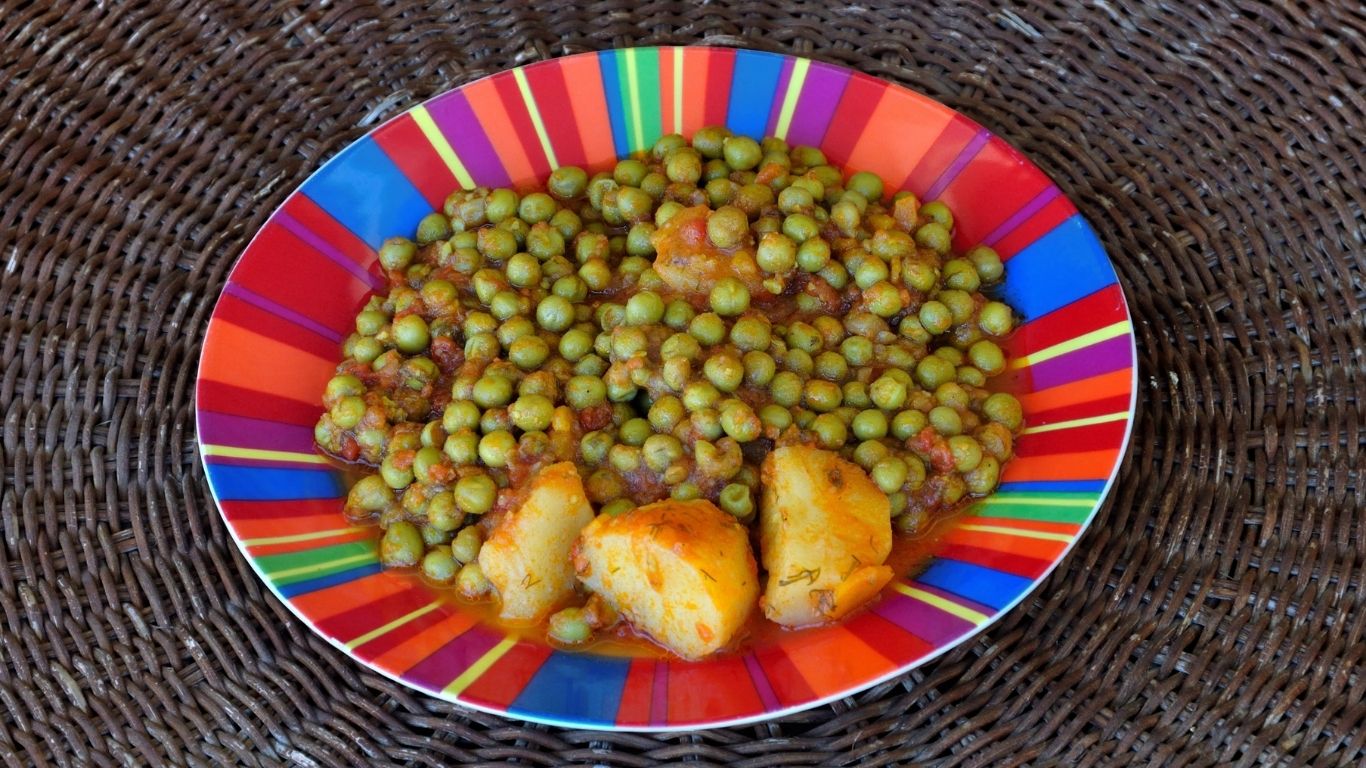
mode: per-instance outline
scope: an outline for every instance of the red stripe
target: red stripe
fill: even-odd
[[[935,554],[939,557],[965,562],[1032,579],[1041,577],[1053,563],[1051,562],[1000,551],[981,548],[963,544],[945,543],[939,547]]]
[[[531,118],[514,76],[511,72],[503,72],[492,77],[492,82],[516,135],[526,154],[534,174],[538,179],[546,177],[552,169]]]
[[[651,706],[654,674],[656,660],[652,658],[635,658],[631,662],[626,680],[622,691],[616,720],[618,725],[629,726],[647,726],[652,724]]]
[[[383,626],[432,602],[432,592],[425,588],[412,588],[356,607],[316,623],[318,628],[329,636],[348,642],[370,631]]]
[[[964,250],[978,244],[989,234],[1048,187],[1052,182],[1008,145],[993,136],[954,178],[938,197],[953,210],[972,210],[975,215],[959,217],[954,234],[955,250]],[[985,199],[991,202],[986,206],[977,205]]]
[[[371,288],[335,262],[321,254],[280,224],[268,223],[257,236],[246,255],[233,270],[232,280],[253,292],[297,312],[342,335],[353,331],[355,315]],[[279,265],[288,263],[291,275],[308,276],[304,279],[282,277]],[[331,358],[338,353],[333,349],[324,358]]]
[[[726,123],[736,51],[732,49],[717,48],[708,50],[709,56],[704,115],[704,126],[720,126]],[[621,78],[626,76],[622,71]]]
[[[841,97],[822,141],[821,148],[831,164],[841,165],[847,162],[867,124],[881,100],[889,89],[885,83],[861,73],[853,73]]]
[[[554,60],[539,62],[525,68],[524,73],[559,165],[583,166],[586,162],[586,155],[573,113],[572,102],[565,83],[563,69]]]
[[[780,644],[755,648],[753,652],[779,701],[785,706],[791,706],[814,700],[818,697],[797,668],[785,654]]]
[[[1042,237],[1078,211],[1075,207],[1064,195],[1059,195],[1030,217],[1012,230],[995,243],[993,247],[1003,260],[1007,260]]]
[[[1023,457],[1032,456],[1041,456],[1095,450],[1112,449],[1121,443],[1126,425],[1123,420],[1098,424],[1023,435],[1015,440],[1015,455]],[[1127,398],[1123,407],[1127,408]]]
[[[1129,406],[1129,395],[1123,394],[1086,402],[1078,403],[1029,414],[1029,426],[1039,426],[1095,416],[1127,411]]]
[[[323,410],[319,403],[306,403],[232,385],[200,378],[196,394],[197,409],[303,426],[313,426]]]
[[[418,189],[433,209],[440,210],[446,197],[460,186],[452,173],[410,114],[404,113],[382,126],[374,135],[375,141],[400,170]]]
[[[225,321],[325,359],[340,358],[339,345],[317,333],[271,312],[251,304],[229,293],[224,293],[215,310],[214,321]]]
[[[974,122],[961,115],[955,114],[933,145],[903,182],[899,188],[908,189],[921,198],[957,157],[972,138],[981,130]]]
[[[888,659],[899,665],[907,664],[929,653],[934,648],[931,644],[868,610],[862,610],[844,623],[844,627]]]
[[[250,519],[287,518],[334,514],[338,515],[338,527],[344,527],[347,523],[344,517],[340,516],[341,504],[338,499],[319,499],[315,500],[279,500],[257,501],[227,500],[219,501],[224,514],[229,520]]]
[[[460,694],[461,698],[484,705],[506,709],[513,702],[553,652],[552,648],[537,642],[519,641],[490,668]]]
[[[369,270],[380,282],[384,282],[385,278],[379,265],[376,253],[365,243],[304,194],[294,194],[284,203],[283,210],[333,247],[360,266]]]
[[[753,715],[764,711],[764,706],[742,659],[737,656],[714,658],[700,664],[673,662],[668,665],[669,682],[667,723],[692,723]],[[727,695],[719,696],[715,693],[724,689]]]
[[[1008,357],[1015,358],[1022,357],[1069,340],[1079,335],[1079,330],[1088,331],[1105,327],[1125,319],[1122,290],[1117,283],[1107,287],[1052,312],[1032,320],[1019,328],[1005,342],[1003,347]]]

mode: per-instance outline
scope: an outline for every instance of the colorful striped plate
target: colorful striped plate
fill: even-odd
[[[473,82],[396,116],[335,156],[294,192],[255,237],[230,275],[206,333],[197,388],[198,440],[212,492],[239,548],[273,592],[313,629],[361,663],[414,688],[469,707],[552,724],[603,729],[682,729],[759,720],[827,702],[904,673],[972,637],[1025,597],[1059,563],[1091,520],[1117,471],[1131,426],[1136,386],[1133,329],[1117,277],[1093,231],[1049,179],[1012,148],[969,119],[919,94],[843,68],[788,56],[721,48],[644,48],[578,55],[542,62]],[[925,570],[890,585],[874,606],[838,626],[782,635],[734,654],[698,663],[563,652],[481,622],[408,575],[382,571],[377,561],[375,528],[352,526],[341,514],[344,479],[313,449],[312,426],[321,412],[320,395],[359,307],[382,283],[375,250],[386,236],[409,232],[457,186],[534,185],[559,164],[601,169],[669,132],[689,133],[708,124],[724,124],[736,132],[819,146],[835,164],[877,172],[892,185],[947,202],[958,215],[956,247],[990,243],[1008,262],[1004,298],[1027,319],[1009,343],[1011,385],[1024,405],[1029,423],[997,494],[977,504],[944,535]]]

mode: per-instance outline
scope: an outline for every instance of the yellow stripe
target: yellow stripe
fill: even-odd
[[[378,628],[372,630],[346,643],[347,649],[353,649],[387,633],[434,610],[441,604],[438,600],[426,605],[392,621]]]
[[[789,128],[810,63],[808,59],[797,59],[790,78],[788,87],[775,129],[775,137],[786,139]]]
[[[1028,427],[1023,430],[1021,434],[1034,434],[1086,426],[1121,421],[1128,416],[1128,412],[1116,412],[1108,414]]]
[[[633,150],[644,149],[642,120],[639,99],[637,66],[636,57],[637,49],[628,49],[625,54],[628,83],[628,88],[630,95],[630,105],[634,138]]]
[[[289,543],[325,538],[365,530],[358,527],[349,527],[347,528],[334,529],[290,535],[249,539],[242,541],[243,545],[250,547]]]
[[[673,79],[673,91],[674,121],[673,132],[681,135],[683,120],[682,116],[683,104],[682,92],[683,88],[683,75],[684,59],[682,46],[673,49],[674,58]]]
[[[1020,529],[1002,526],[962,524],[959,529],[983,532],[1005,534],[1019,537],[1062,542],[1071,542],[1074,538],[1067,534]]]
[[[1063,507],[1092,507],[1095,503],[1095,497],[1087,498],[1074,498],[1052,497],[1043,498],[1004,496],[991,496],[979,503],[984,506],[1001,505],[1007,505]]]
[[[513,70],[514,77],[548,161],[550,168],[556,168],[558,164],[555,154],[542,120],[538,107],[530,90],[523,68],[519,68]]]
[[[516,643],[518,639],[514,636],[508,636],[491,649],[443,689],[443,693],[454,696],[458,695],[487,671],[494,663],[511,649]]]
[[[204,445],[201,451],[204,456],[217,456],[264,460],[283,461],[318,464],[327,464],[328,460],[324,457],[316,454],[233,447],[234,446]]]
[[[895,581],[892,586],[896,591],[977,625],[987,622],[990,617],[972,609],[935,595]]]
[[[273,581],[277,581],[294,576],[306,574],[358,563],[374,561],[375,557],[374,553],[361,553],[350,557],[278,571],[267,573]]]
[[[1017,369],[1040,363],[1058,356],[1090,346],[1126,334],[1131,328],[1129,321],[1121,321],[1108,326],[1076,337],[1016,359],[1012,361],[1010,367]]]
[[[410,114],[424,135],[463,188],[470,189],[475,187],[474,182],[465,167],[428,112],[422,105],[411,109]]]

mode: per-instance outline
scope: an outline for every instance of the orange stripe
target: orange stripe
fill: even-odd
[[[413,584],[411,576],[382,571],[362,578],[293,597],[291,602],[295,608],[315,623],[360,606],[378,601],[412,588]]]
[[[450,615],[373,659],[369,663],[373,666],[391,674],[398,675],[402,674],[446,644],[478,623],[478,619],[475,615],[453,610]]]
[[[674,92],[674,47],[662,47],[658,49],[660,81],[661,131],[664,136],[670,134],[674,131],[674,110],[673,106]]]
[[[683,109],[683,135],[688,136],[705,125],[706,84],[709,63],[713,55],[707,48],[689,47],[684,52]]]
[[[324,386],[334,373],[336,363],[305,352],[295,347],[255,333],[220,319],[212,324],[204,345],[202,369],[203,377],[208,380],[309,403],[317,402]]]
[[[1040,521],[1010,518],[982,516],[962,519],[960,523],[967,524],[1015,528],[1025,530],[1073,535],[1079,532],[1080,526],[1075,524]]]
[[[1129,394],[1132,381],[1132,371],[1127,368],[1056,386],[1028,393],[1015,395],[1023,407],[1026,414],[1037,413],[1061,407],[1101,400],[1111,397]]]
[[[974,547],[1051,562],[1061,555],[1068,544],[1061,542],[1013,536],[1007,534],[981,531],[970,531],[956,528],[945,535],[944,542]]]
[[[896,665],[841,625],[818,630],[795,633],[784,638],[782,650],[816,694],[822,697],[838,693],[848,689],[853,681],[874,679],[894,669]]]
[[[336,512],[327,514],[313,515],[289,518],[285,517],[274,518],[241,519],[232,521],[233,528],[240,539],[252,539],[293,535],[347,527],[353,525],[340,512],[340,504],[336,504]]]
[[[877,173],[891,188],[909,175],[936,140],[952,118],[952,114],[935,103],[917,95],[891,87],[880,100],[852,152],[847,164],[848,172],[864,170]],[[887,151],[894,146],[897,151]]]
[[[1108,477],[1117,456],[1117,450],[1099,450],[1093,451],[1034,456],[1017,456],[1008,463],[1002,478],[1002,482],[1091,479],[1103,479]]]
[[[496,87],[491,80],[483,80],[466,86],[464,92],[485,133],[500,159],[514,187],[526,187],[538,183],[533,166],[509,116]]]
[[[607,104],[601,85],[602,76],[597,56],[571,56],[559,60],[570,96],[573,112],[587,162],[587,170],[593,171],[612,167],[615,161],[615,151]],[[552,115],[543,115],[544,120],[562,119]],[[600,84],[592,86],[579,85],[588,83]]]
[[[300,541],[261,545],[248,547],[248,552],[253,556],[280,554],[306,550],[331,545],[364,540],[377,537],[377,529],[365,528],[332,536]]]

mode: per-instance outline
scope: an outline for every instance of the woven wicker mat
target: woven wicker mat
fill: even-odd
[[[1072,3],[1044,0],[992,11],[988,3],[722,4],[588,0],[532,10],[505,1],[464,5],[196,0],[181,5],[75,0],[65,3],[9,2],[0,17],[0,87],[7,118],[0,132],[0,465],[0,713],[0,754],[12,765],[648,764],[682,762],[722,765],[1357,765],[1366,759],[1366,613],[1364,609],[1366,417],[1364,234],[1366,230],[1366,13],[1360,3]],[[270,211],[315,167],[380,120],[437,92],[518,63],[606,46],[699,42],[765,48],[841,63],[916,88],[971,116],[1024,151],[1059,183],[1099,232],[1116,263],[1134,314],[1142,374],[1133,446],[1110,501],[1068,561],[1029,599],[972,642],[911,674],[835,704],[763,725],[659,736],[558,730],[466,711],[407,690],[363,669],[317,638],[266,592],[233,546],[211,502],[193,442],[192,389],[202,332],[227,270]]]

